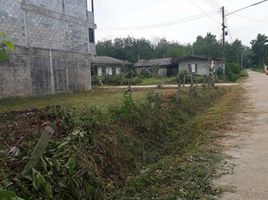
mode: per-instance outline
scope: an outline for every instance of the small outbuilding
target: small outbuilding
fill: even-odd
[[[173,76],[177,75],[178,71],[178,66],[177,59],[173,58],[162,58],[158,59],[151,59],[147,60],[143,59],[138,60],[138,62],[134,65],[134,69],[135,67],[137,73],[139,74],[144,70],[158,76],[165,77]]]
[[[96,56],[96,57],[92,59],[92,73],[93,77],[95,75],[100,76],[109,75],[113,76],[114,75],[119,75],[123,71],[125,67],[130,65],[132,64],[127,61],[125,61],[111,57],[103,56]]]
[[[188,56],[185,56],[177,59],[178,65],[178,71],[180,72],[185,71],[190,72],[194,74],[201,75],[209,75],[210,71],[211,66],[212,67],[216,69],[216,68],[221,67],[222,63],[222,59],[213,59],[205,56],[201,56],[192,55]]]

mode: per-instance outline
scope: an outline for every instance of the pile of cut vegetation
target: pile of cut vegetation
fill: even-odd
[[[211,107],[219,97],[226,93],[226,89],[212,88],[198,89],[196,96],[190,97],[185,91],[179,103],[176,102],[176,94],[172,93],[164,95],[160,95],[156,93],[149,93],[144,101],[138,103],[133,100],[130,91],[123,94],[124,101],[122,105],[112,106],[105,112],[93,107],[77,115],[75,108],[65,109],[59,106],[52,106],[42,110],[34,110],[16,113],[8,113],[0,116],[0,194],[8,199],[15,199],[16,195],[24,199],[152,199],[156,194],[149,193],[145,196],[137,196],[138,190],[142,190],[147,184],[152,185],[152,176],[145,179],[133,181],[132,177],[140,173],[144,166],[157,164],[161,160],[174,155],[184,155],[189,147],[200,140],[199,132],[190,128],[196,116]],[[48,126],[52,127],[55,132],[44,153],[38,160],[38,164],[26,173],[22,171],[29,160],[43,130]],[[190,191],[194,188],[184,188],[183,192],[176,191],[177,198],[189,193],[192,199],[199,199],[202,192],[206,192],[210,186],[200,182],[196,192]],[[183,180],[184,177],[176,177]],[[144,173],[150,171],[145,169]]]

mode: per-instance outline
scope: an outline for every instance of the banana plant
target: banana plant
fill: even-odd
[[[12,42],[7,39],[6,35],[2,32],[0,32],[0,61],[6,61],[8,59],[8,55],[7,52],[12,50],[16,47],[15,46]]]

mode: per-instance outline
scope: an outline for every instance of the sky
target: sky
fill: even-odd
[[[137,38],[145,38],[157,44],[161,37],[171,41],[176,41],[183,44],[193,43],[198,35],[204,36],[209,32],[217,36],[217,39],[221,39],[222,34],[221,29],[221,16],[220,7],[225,6],[226,14],[233,11],[257,2],[261,0],[172,0],[94,0],[95,18],[95,22],[97,25],[96,36],[96,40],[113,39],[117,37],[125,37],[129,36]],[[228,16],[226,21],[229,30],[229,34],[226,41],[231,42],[238,38],[245,45],[250,45],[250,41],[256,38],[257,34],[260,33],[268,35],[268,1],[259,5]],[[190,21],[190,19],[196,19]]]

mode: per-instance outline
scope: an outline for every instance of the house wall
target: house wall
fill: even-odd
[[[103,76],[104,74],[102,73],[102,69],[105,69],[105,75],[120,75],[121,73],[121,67],[116,66],[112,67],[108,66],[97,66],[99,67],[95,67],[97,68],[97,72],[98,76]],[[115,74],[113,74],[113,68],[115,68]]]
[[[188,66],[190,64],[197,64],[197,74],[202,75],[208,75],[209,73],[209,68],[210,64],[209,61],[200,61],[193,59],[185,61],[183,61],[179,62],[179,72],[185,71],[183,70],[189,71]]]
[[[159,68],[157,72],[158,76],[162,77],[166,77],[167,75],[167,68],[160,68],[160,70]]]
[[[15,87],[10,91],[22,91],[16,93],[26,95],[49,94],[53,93],[53,88],[62,90],[87,89],[91,87],[89,83],[90,79],[90,64],[89,60],[91,55],[95,55],[95,43],[89,43],[89,39],[88,28],[95,29],[94,19],[94,15],[87,11],[87,5],[86,0],[0,0],[0,31],[4,32],[13,43],[19,48],[12,56],[10,63],[1,64],[0,73],[2,76],[4,74],[9,75],[13,74],[16,80],[21,73],[22,80],[31,80],[32,88],[32,90],[27,86],[26,92],[20,87],[15,84],[1,82],[2,91],[10,90],[11,86]],[[76,78],[69,77],[69,82],[68,86],[63,86],[66,78],[57,78],[54,82],[50,82],[51,74],[44,72],[49,71],[52,65],[56,76],[64,73],[65,68],[68,68],[68,73],[72,74]],[[39,72],[47,75],[41,76],[42,80],[46,78],[45,82],[32,81],[40,79]],[[28,66],[24,67],[25,65],[20,58],[22,57],[28,61]],[[0,96],[6,96],[8,92],[2,92]],[[50,55],[51,52],[59,54],[59,56]],[[11,72],[3,66],[10,66]],[[27,67],[32,73],[25,73]],[[38,56],[33,52],[38,48]],[[81,54],[79,59],[77,54]],[[74,80],[79,82],[74,84]],[[86,76],[87,80],[83,80]],[[42,87],[42,89],[36,89]]]
[[[116,75],[120,75],[121,73],[121,67],[116,67]]]
[[[153,67],[137,67],[136,70],[137,74],[139,74],[144,70],[148,71],[149,72],[154,74],[155,75],[162,77],[173,76],[177,75],[178,71],[177,69],[179,68],[169,67],[164,67],[157,69],[156,69]]]
[[[97,67],[97,70],[98,76],[102,76],[102,67]]]

